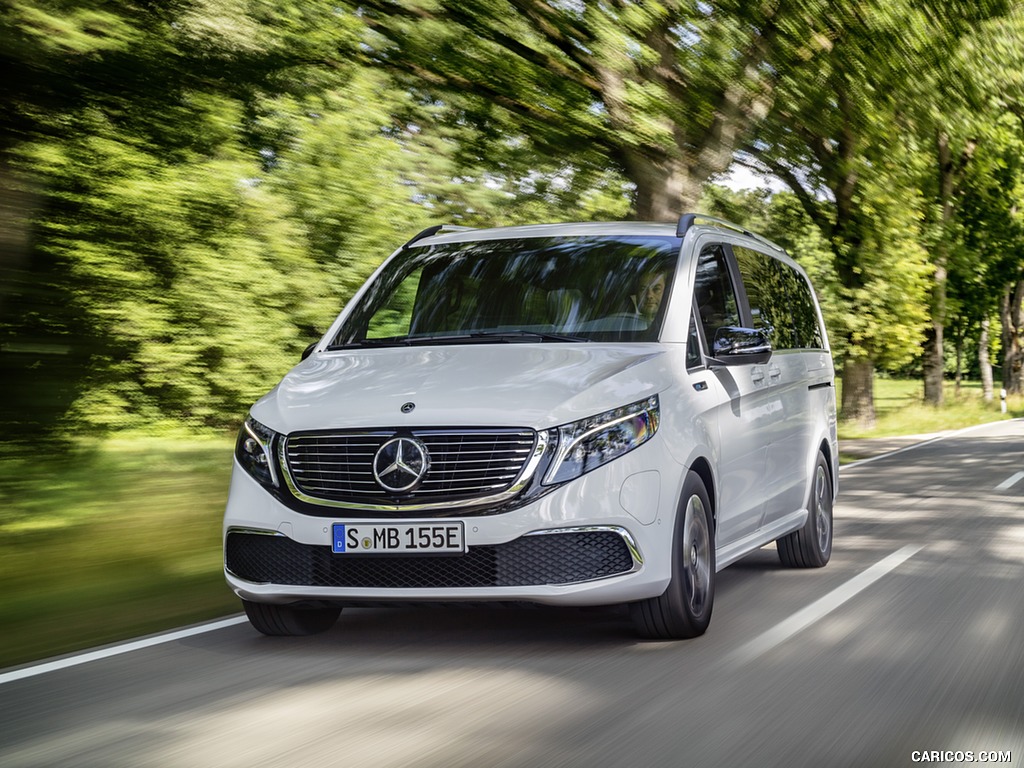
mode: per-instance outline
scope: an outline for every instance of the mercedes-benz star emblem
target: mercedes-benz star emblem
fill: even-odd
[[[395,437],[382,445],[378,450],[373,461],[373,473],[377,482],[384,490],[397,493],[411,490],[423,477],[429,468],[429,459],[426,446],[418,440],[410,437]]]

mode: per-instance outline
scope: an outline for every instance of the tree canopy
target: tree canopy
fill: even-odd
[[[940,336],[947,325],[959,351],[967,342],[999,354],[1008,387],[1024,388],[1023,237],[1024,27],[1020,3],[901,0],[852,4],[820,0],[584,3],[573,0],[368,0],[361,2],[214,0],[109,3],[98,0],[0,0],[0,193],[0,421],[7,440],[172,424],[219,428],[235,425],[249,403],[292,365],[374,267],[414,232],[433,223],[454,222],[475,226],[551,220],[670,219],[701,206],[747,223],[786,246],[807,267],[821,294],[837,361],[843,367],[846,416],[871,416],[870,372],[951,365]],[[787,193],[735,194],[712,184],[737,158],[784,181]],[[990,319],[1002,328],[991,345],[978,339]]]

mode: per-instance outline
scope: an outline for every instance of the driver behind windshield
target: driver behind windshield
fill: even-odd
[[[660,265],[643,271],[638,282],[638,290],[634,298],[634,303],[637,313],[643,317],[649,325],[654,319],[663,299],[667,283],[665,268]]]

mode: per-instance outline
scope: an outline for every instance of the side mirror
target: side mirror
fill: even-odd
[[[762,331],[748,328],[727,326],[718,329],[715,335],[712,352],[713,360],[719,364],[729,366],[733,365],[760,364],[766,363],[770,359],[772,352],[771,345]]]
[[[306,347],[303,351],[300,356],[300,361],[304,361],[310,356],[317,346],[318,342],[313,342]]]

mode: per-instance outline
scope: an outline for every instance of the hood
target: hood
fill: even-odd
[[[353,350],[319,353],[290,370],[278,386],[252,407],[253,416],[273,429],[287,433],[306,430],[372,427],[435,426],[520,426],[543,429],[575,420],[648,397],[665,389],[670,381],[663,362],[664,348],[657,344],[524,344],[517,343]],[[412,412],[402,413],[403,404],[414,403]]]

